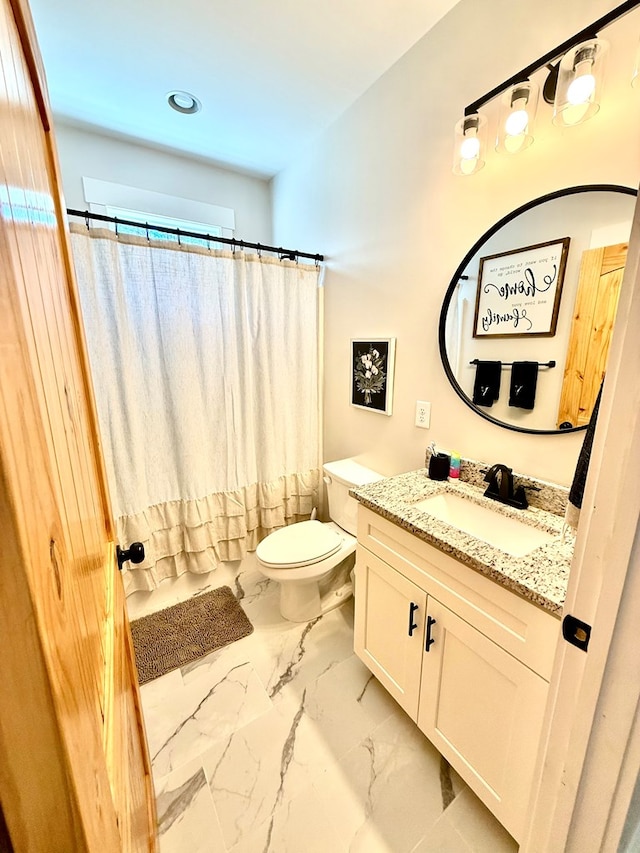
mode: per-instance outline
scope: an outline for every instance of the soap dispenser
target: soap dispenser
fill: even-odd
[[[449,477],[452,479],[459,479],[460,475],[460,470],[461,460],[460,455],[456,452],[451,452],[450,463]]]

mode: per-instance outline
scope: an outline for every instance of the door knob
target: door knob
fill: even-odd
[[[116,553],[119,570],[122,571],[124,562],[130,561],[135,564],[143,562],[145,555],[145,551],[143,543],[139,542],[133,542],[128,549],[122,550],[120,546],[116,546]]]

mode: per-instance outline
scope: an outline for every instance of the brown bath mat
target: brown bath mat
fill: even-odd
[[[252,633],[253,627],[228,586],[224,586],[131,622],[131,628],[140,685],[197,659],[212,651],[225,646]]]

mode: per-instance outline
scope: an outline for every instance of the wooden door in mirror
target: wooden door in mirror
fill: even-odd
[[[584,251],[582,257],[578,288],[562,386],[557,425],[559,429],[584,426],[588,423],[606,368],[610,344],[627,254],[628,242]]]

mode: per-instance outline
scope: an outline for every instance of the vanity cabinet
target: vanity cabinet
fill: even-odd
[[[559,619],[360,505],[356,570],[355,652],[516,840],[522,835],[554,655],[560,629]]]
[[[427,599],[426,593],[385,562],[358,546],[356,565],[356,620],[355,647],[358,655],[398,703],[413,719],[417,720],[423,650],[424,618]]]

